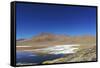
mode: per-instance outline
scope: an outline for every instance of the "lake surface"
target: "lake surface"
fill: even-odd
[[[57,45],[59,46],[55,46],[44,48],[30,50],[18,51],[16,53],[16,63],[19,64],[19,63],[22,64],[30,64],[28,63],[40,64],[44,61],[51,60],[59,58],[64,57],[65,54],[71,54],[76,52],[74,50],[79,48],[73,47],[74,46],[80,46],[78,45]],[[35,53],[36,51],[45,52],[49,53],[46,55],[40,55]],[[35,52],[34,53],[34,51],[35,51]]]
[[[20,51],[16,53],[16,61],[17,63],[21,63],[24,64],[25,62],[25,64],[29,63],[27,64],[32,63],[41,64],[42,62],[47,60],[51,60],[62,57],[65,55],[63,54],[57,54],[43,55],[38,55],[34,53],[30,52],[20,52]]]

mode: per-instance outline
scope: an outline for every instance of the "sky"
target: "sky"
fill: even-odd
[[[56,34],[61,34],[74,36],[83,35],[96,35],[96,8],[94,7],[86,7],[74,6],[70,6],[66,5],[66,6],[57,5],[53,5],[39,4],[22,3],[17,3],[16,6],[16,37],[17,39],[26,38],[30,38],[42,32],[44,32]]]

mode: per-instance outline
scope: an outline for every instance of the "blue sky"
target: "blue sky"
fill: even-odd
[[[35,4],[17,3],[16,6],[16,33],[17,33],[16,35],[17,39],[24,38],[31,38],[33,36],[38,34],[42,32],[47,32],[57,34],[62,34],[74,36],[77,35],[96,35],[96,8],[94,7],[87,7],[71,6],[63,6],[51,5]]]

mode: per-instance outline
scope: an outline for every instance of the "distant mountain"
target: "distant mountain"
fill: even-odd
[[[36,42],[40,43],[38,42],[60,42],[73,43],[86,43],[90,42],[88,43],[92,42],[96,42],[96,37],[91,35],[75,36],[64,35],[60,35],[49,33],[43,32],[39,34],[35,36],[34,36],[30,39],[19,39],[16,41],[20,42],[18,41],[23,41],[24,42],[25,40],[25,43],[29,42],[27,43],[31,42],[29,43],[33,42],[32,43]]]
[[[27,39],[25,39],[17,39],[17,41],[23,41]]]
[[[15,41],[20,42],[26,42],[31,40],[29,39],[18,39]]]
[[[43,33],[45,32],[41,33],[31,39],[36,42],[40,42],[53,41],[62,41],[67,40],[70,36],[65,35],[67,36],[63,35],[59,35],[48,33]]]
[[[35,48],[42,48],[50,46],[60,45],[73,44],[79,44],[83,45],[84,44],[88,45],[89,43],[89,45],[92,44],[96,44],[96,37],[94,36],[89,35],[77,36],[61,35],[54,34],[50,33],[47,33],[41,32],[43,33],[37,34],[38,35],[31,37],[33,38],[27,39],[18,39],[17,42],[17,46],[32,46],[33,50]]]
[[[71,38],[73,38],[73,42],[78,43],[95,43],[96,41],[96,37],[91,35],[85,35],[81,36],[76,36]]]

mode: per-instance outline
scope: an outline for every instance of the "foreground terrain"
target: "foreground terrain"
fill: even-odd
[[[19,58],[19,54],[17,60],[18,58],[18,60],[25,57],[25,53],[24,55],[25,52],[29,54],[27,54],[26,53],[26,58],[24,59],[28,59],[30,60],[25,60],[23,59],[22,61],[18,61],[18,65],[27,64],[29,63],[32,64],[30,63],[35,64],[49,64],[58,63],[73,62],[88,61],[96,61],[96,37],[94,36],[89,35],[77,36],[60,35],[58,35],[47,33],[42,33],[38,35],[33,37],[30,39],[21,39],[17,40],[17,52],[19,52],[21,53]],[[29,52],[30,53],[32,54],[30,56]],[[36,58],[36,60],[32,60],[34,59]],[[38,60],[39,58],[40,60],[39,62]],[[48,56],[49,55],[51,56]],[[37,58],[38,56],[38,59]]]

